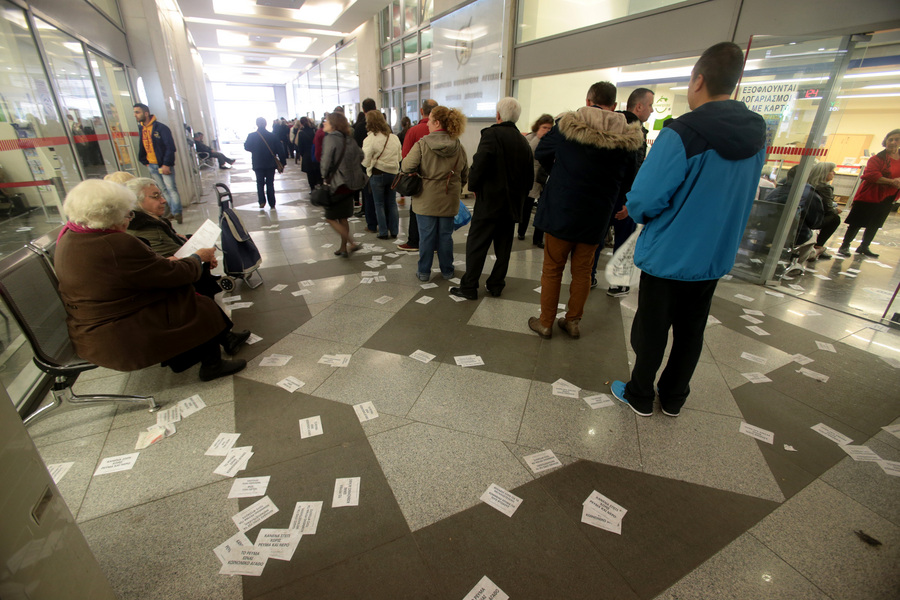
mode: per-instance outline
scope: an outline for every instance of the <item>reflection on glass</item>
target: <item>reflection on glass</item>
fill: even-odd
[[[418,8],[416,0],[404,0],[404,31],[411,31],[417,27],[417,22]]]
[[[114,63],[92,52],[89,52],[91,66],[100,96],[101,106],[110,130],[110,135],[121,170],[138,175],[137,166],[138,146],[140,138],[137,123],[132,117],[133,100],[127,82],[124,66]]]
[[[394,39],[400,38],[402,34],[402,18],[400,4],[400,0],[394,0],[391,6],[392,37]]]
[[[421,39],[420,42],[420,48],[424,51],[431,51],[433,44],[433,33],[430,27],[421,31],[420,34]]]
[[[392,62],[391,55],[391,51],[390,47],[386,47],[382,49],[381,56],[381,64],[383,68],[388,65]]]
[[[644,0],[640,2],[622,2],[571,0],[519,0],[517,42],[522,43],[625,17],[650,11],[670,5],[679,3],[684,0]]]
[[[396,43],[391,46],[392,56],[392,62],[398,61],[402,59],[402,47],[400,43]]]
[[[391,24],[391,16],[390,7],[388,6],[383,9],[380,14],[380,44],[383,45],[390,41],[392,29]]]
[[[421,14],[420,23],[425,23],[431,20],[434,10],[434,0],[421,0]]]
[[[404,39],[403,44],[404,56],[412,56],[418,53],[417,41],[417,36],[413,35]]]
[[[116,1],[117,0],[87,0],[92,4],[101,10],[117,24],[121,26],[122,24]]]

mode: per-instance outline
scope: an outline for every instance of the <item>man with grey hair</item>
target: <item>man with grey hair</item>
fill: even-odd
[[[486,282],[486,288],[492,296],[500,296],[505,285],[515,228],[521,217],[523,199],[531,188],[534,180],[533,157],[530,146],[515,124],[521,113],[521,106],[515,98],[505,97],[496,104],[496,124],[482,130],[481,137],[469,174],[468,188],[477,196],[466,246],[466,270],[459,287],[450,288],[450,294],[468,299],[477,299],[480,278],[488,250],[493,243],[496,260],[491,273]]]

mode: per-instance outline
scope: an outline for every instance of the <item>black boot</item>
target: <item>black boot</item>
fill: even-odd
[[[209,381],[232,374],[236,373],[244,369],[246,365],[246,361],[242,359],[228,360],[224,360],[220,359],[209,364],[201,364],[199,375],[201,381]]]
[[[233,355],[237,353],[242,345],[247,341],[251,333],[249,330],[245,330],[238,332],[227,332],[226,339],[222,346],[225,352],[229,355]]]

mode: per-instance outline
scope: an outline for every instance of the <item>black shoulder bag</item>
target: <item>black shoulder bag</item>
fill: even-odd
[[[334,194],[330,187],[329,181],[337,171],[343,159],[347,145],[348,137],[344,135],[344,144],[337,161],[330,168],[328,174],[324,176],[324,184],[319,184],[311,191],[310,198],[310,202],[313,206],[324,207],[330,207],[334,202]]]

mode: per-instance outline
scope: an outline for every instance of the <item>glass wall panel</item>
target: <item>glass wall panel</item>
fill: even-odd
[[[418,8],[418,4],[416,0],[404,0],[404,31],[411,31],[417,28],[417,17],[419,12]]]
[[[391,6],[392,39],[399,39],[402,34],[402,17],[400,4],[400,0],[394,0]]]
[[[400,116],[409,116],[412,121],[419,115],[418,108],[420,104],[418,93],[418,86],[410,86],[403,89],[404,102],[403,107],[403,114]]]
[[[390,7],[386,7],[381,11],[379,20],[380,26],[380,45],[384,45],[390,41],[392,32],[391,21]]]
[[[87,0],[92,4],[98,8],[108,16],[112,21],[121,26],[122,23],[116,0]]]
[[[425,23],[431,20],[434,10],[434,0],[421,0],[421,5],[420,23]]]
[[[685,0],[610,0],[585,2],[584,0],[519,0],[517,36],[517,42],[522,43],[594,25],[676,4]]]
[[[121,170],[138,175],[137,160],[140,138],[137,122],[133,117],[132,108],[134,103],[123,66],[89,51],[90,64],[100,96],[101,106],[108,125],[117,160]]]
[[[337,65],[336,64],[336,58],[333,54],[325,58],[320,65],[321,69],[320,74],[321,74],[323,101],[326,107],[334,108],[339,103]]]
[[[394,43],[391,48],[391,58],[392,58],[391,62],[395,62],[402,59],[402,45],[399,43]]]
[[[119,169],[114,152],[81,43],[43,21],[36,20],[38,33],[48,60],[48,67],[55,80],[66,117],[66,121],[74,141],[79,161],[86,178],[100,178]]]
[[[404,84],[413,83],[417,83],[419,80],[419,61],[415,60],[404,63],[402,66],[403,70]]]
[[[431,28],[420,31],[420,47],[422,51],[431,51],[433,44],[433,33]]]
[[[416,55],[418,52],[418,35],[413,35],[408,37],[403,40],[403,48],[404,56],[407,57]]]
[[[384,47],[381,52],[381,63],[382,67],[387,67],[392,61],[391,55],[391,51],[390,47]]]

